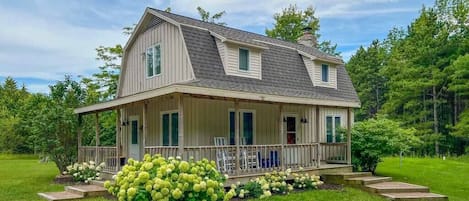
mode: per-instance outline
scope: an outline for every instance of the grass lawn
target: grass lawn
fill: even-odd
[[[23,201],[38,200],[42,200],[37,194],[38,192],[63,191],[64,187],[63,185],[53,184],[53,178],[59,173],[54,163],[39,163],[37,157],[28,155],[0,155],[0,200],[19,200]],[[106,199],[100,198],[93,199],[86,199],[86,201],[101,201]]]
[[[399,158],[391,157],[393,158],[385,158],[383,162],[378,165],[377,174],[387,176],[391,176],[396,181],[400,181],[418,184],[430,187],[431,192],[443,194],[448,196],[450,201],[465,201],[469,200],[469,157],[457,158],[453,158],[445,160],[433,158],[404,158],[401,169],[399,163]]]
[[[292,193],[286,196],[273,196],[266,199],[255,199],[255,201],[267,200],[270,201],[312,201],[310,200],[319,201],[386,201],[385,199],[375,195],[370,194],[360,190],[351,188],[346,188],[342,191],[330,190],[320,190],[310,191],[298,193]]]

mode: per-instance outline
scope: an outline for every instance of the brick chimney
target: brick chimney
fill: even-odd
[[[318,43],[317,42],[317,38],[311,33],[312,29],[311,27],[306,27],[304,28],[303,29],[303,35],[301,36],[297,39],[297,43],[304,45],[304,46],[317,48]]]

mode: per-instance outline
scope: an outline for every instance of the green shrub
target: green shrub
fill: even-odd
[[[411,128],[402,128],[400,123],[385,118],[379,115],[377,118],[369,119],[365,121],[356,123],[353,128],[352,133],[352,148],[353,164],[355,165],[354,169],[365,171],[370,171],[374,173],[378,164],[383,156],[405,152],[409,150],[413,146],[419,143],[419,139],[415,135],[415,129]]]
[[[67,171],[64,171],[63,174],[67,174],[73,176],[74,181],[78,181],[88,183],[93,180],[101,180],[100,175],[101,170],[105,167],[105,163],[104,162],[100,164],[96,165],[94,161],[90,161],[89,163],[85,162],[81,164],[77,163],[74,164],[66,167]]]
[[[153,156],[145,155],[142,162],[129,159],[128,164],[123,167],[122,171],[118,172],[114,179],[114,185],[107,181],[105,186],[111,194],[116,195],[119,201],[128,200],[210,200],[214,201],[219,200],[228,200],[235,195],[234,190],[225,193],[223,184],[227,177],[218,172],[214,161],[210,162],[206,159],[196,162],[191,159],[187,162],[180,159],[180,157],[175,158],[171,157],[167,159],[158,155]]]

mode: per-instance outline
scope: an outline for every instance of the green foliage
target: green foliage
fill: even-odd
[[[415,132],[415,129],[406,129],[401,127],[400,123],[393,121],[379,115],[378,117],[369,119],[365,121],[355,124],[352,131],[352,155],[355,168],[364,171],[370,171],[374,173],[379,161],[380,163],[381,158],[387,155],[400,153],[409,151],[412,147],[419,143],[419,139],[414,136]]]
[[[388,37],[382,42],[374,40],[368,48],[361,47],[350,60],[346,66],[362,103],[362,107],[356,111],[356,120],[364,120],[384,113],[388,118],[402,122],[402,126],[416,129],[416,135],[424,142],[414,149],[418,153],[424,155],[445,153],[450,152],[462,154],[468,140],[464,126],[466,121],[462,113],[468,108],[469,94],[467,82],[469,82],[468,60],[466,55],[469,51],[469,29],[467,25],[469,21],[469,1],[463,0],[437,0],[433,7],[423,7],[418,18],[411,23],[406,30],[394,28],[389,33]]]
[[[128,164],[124,166],[115,178],[115,184],[111,184],[108,180],[105,185],[109,192],[118,197],[118,200],[159,200],[163,199],[170,200],[210,200],[214,201],[219,200],[229,199],[233,196],[233,192],[226,194],[222,184],[227,179],[217,169],[214,161],[210,162],[206,159],[199,161],[190,160],[189,162],[183,161],[178,157],[176,158],[170,157],[167,159],[159,155],[151,156],[147,154],[142,162],[136,161],[129,159]]]
[[[94,161],[90,161],[88,162],[84,162],[80,164],[79,163],[75,163],[66,167],[67,170],[63,172],[65,174],[73,176],[74,181],[76,181],[88,183],[93,180],[101,180],[100,174],[101,170],[105,167],[105,163],[97,164],[96,165]]]
[[[225,11],[218,12],[211,16],[209,11],[207,11],[199,6],[198,5],[197,10],[200,16],[202,21],[220,25],[225,26],[226,26],[226,23],[224,22],[215,22],[221,19],[226,13]]]
[[[290,4],[289,7],[283,9],[281,13],[277,13],[273,15],[275,22],[273,29],[266,29],[265,32],[267,36],[284,40],[292,42],[296,42],[299,37],[303,35],[303,28],[308,27],[312,28],[311,32],[317,40],[320,36],[319,31],[320,27],[319,22],[319,18],[316,17],[314,8],[310,6],[304,10],[301,10],[295,5]],[[334,55],[341,55],[336,50],[337,45],[335,44],[333,45],[331,41],[324,41],[318,44],[318,48],[324,52]]]
[[[377,40],[376,40],[367,48],[360,47],[355,54],[350,59],[346,66],[346,68],[354,82],[354,86],[361,100],[361,108],[356,111],[355,116],[357,121],[359,121],[370,118],[375,117],[380,110],[385,101],[384,95],[387,88],[386,84],[386,79],[380,72],[383,68],[385,64],[385,50],[384,45]]]

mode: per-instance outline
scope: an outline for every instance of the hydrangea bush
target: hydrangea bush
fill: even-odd
[[[319,176],[311,175],[307,173],[303,173],[303,169],[301,167],[299,173],[291,173],[291,170],[281,171],[279,172],[275,171],[271,173],[267,173],[263,176],[252,180],[241,186],[238,182],[238,185],[232,186],[232,189],[236,189],[235,192],[237,197],[242,198],[264,198],[269,197],[273,194],[281,194],[279,195],[287,194],[295,189],[316,189],[320,185],[324,183],[319,180]],[[286,182],[287,180],[293,178],[293,183]]]
[[[74,180],[75,181],[76,181],[88,183],[93,180],[101,180],[100,174],[101,170],[105,167],[105,163],[103,162],[97,165],[94,161],[90,161],[88,162],[84,162],[80,164],[78,163],[73,164],[66,167],[67,171],[64,171],[63,174],[73,175],[72,176]]]
[[[170,201],[175,200],[209,200],[213,201],[222,200],[228,200],[235,196],[234,189],[225,194],[223,183],[227,179],[227,175],[222,175],[216,168],[215,162],[204,159],[200,161],[194,161],[192,158],[188,161],[184,161],[179,157],[170,157],[166,159],[160,155],[151,156],[147,154],[142,162],[129,159],[127,164],[122,169],[114,178],[114,183],[107,181],[105,185],[109,192],[117,197],[119,201],[130,200],[166,200]]]

